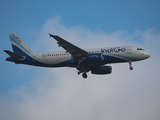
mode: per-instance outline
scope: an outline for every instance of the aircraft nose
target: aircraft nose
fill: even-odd
[[[146,52],[145,55],[148,59],[151,55],[149,54],[151,53]]]

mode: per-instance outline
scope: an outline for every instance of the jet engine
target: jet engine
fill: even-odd
[[[95,74],[110,74],[112,71],[112,67],[110,66],[103,66],[99,67],[90,71],[92,72],[90,73]]]

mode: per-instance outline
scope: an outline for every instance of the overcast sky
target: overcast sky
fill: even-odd
[[[160,50],[160,1],[154,0],[137,0],[131,1],[127,0],[97,1],[99,0],[86,1],[58,0],[60,1],[50,0],[41,1],[31,0],[26,1],[10,0],[0,0],[0,31],[1,35],[0,54],[0,111],[0,120],[45,120],[43,119],[52,120],[107,120],[160,120],[160,76],[159,72],[160,62],[160,58],[159,54]],[[5,50],[12,50],[9,38],[8,33],[17,33],[33,51],[38,52],[61,51],[64,49],[59,47],[54,39],[49,37],[48,33],[56,34],[83,49],[89,48],[110,47],[124,46],[128,45],[133,46],[138,46],[144,49],[151,54],[150,58],[143,61],[135,62],[132,64],[134,69],[130,72],[128,63],[116,64],[110,64],[112,67],[112,74],[108,75],[92,75],[89,71],[87,80],[83,79],[81,75],[77,75],[77,70],[73,68],[43,68],[24,65],[16,65],[13,63],[5,61],[5,58],[9,56],[2,51]]]

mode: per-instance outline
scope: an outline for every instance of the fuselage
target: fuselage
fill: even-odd
[[[90,56],[89,56],[90,58],[93,57],[93,60],[92,59],[90,60],[86,60],[86,58],[83,59],[81,63],[82,64],[88,64],[86,65],[95,64],[107,64],[116,63],[127,62],[131,61],[132,62],[146,59],[146,58],[150,57],[150,54],[142,49],[138,47],[128,46],[124,46],[120,47],[110,47],[106,48],[88,49],[84,50],[88,52]],[[31,53],[27,55],[27,52],[24,60],[17,60],[10,57],[6,59],[9,61],[11,61],[17,63],[32,65],[36,66],[47,67],[67,67],[65,66],[72,67],[76,67],[78,64],[78,62],[75,62],[71,54],[67,52],[63,51],[59,51],[57,52],[36,53]],[[102,56],[103,54],[103,61],[102,59],[98,59],[98,57]],[[97,59],[98,60],[94,60],[96,57]]]

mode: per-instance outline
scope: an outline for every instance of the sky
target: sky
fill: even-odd
[[[122,1],[116,0],[90,0],[86,1],[82,0],[44,0],[46,1],[32,0],[22,1],[16,0],[0,0],[0,40],[2,44],[0,44],[0,120],[6,120],[10,119],[15,120],[45,120],[43,119],[51,120],[55,119],[62,120],[98,120],[129,120],[151,120],[149,119],[160,120],[159,110],[160,112],[160,73],[159,75],[160,58],[159,54],[160,50],[160,0],[120,0]],[[13,63],[5,61],[8,56],[3,50],[12,50],[9,38],[8,33],[17,33],[33,51],[38,52],[61,51],[64,49],[59,47],[54,39],[49,37],[48,33],[58,35],[79,47],[83,49],[90,48],[125,46],[138,46],[144,49],[151,54],[150,58],[143,61],[133,62],[133,70],[130,72],[128,63],[114,64],[110,64],[112,67],[112,74],[108,75],[92,75],[89,71],[88,78],[84,80],[81,75],[77,75],[77,70],[73,68],[45,68],[23,65],[16,65]]]

